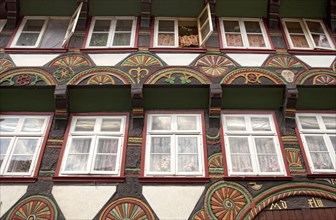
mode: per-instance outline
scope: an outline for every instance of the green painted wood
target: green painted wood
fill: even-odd
[[[131,111],[131,89],[128,87],[120,88],[90,88],[89,89],[87,85],[85,88],[69,88],[68,92],[69,96],[69,108],[70,112],[93,112],[116,111]]]
[[[263,17],[267,17],[268,0],[217,0],[216,3],[216,9],[215,14],[216,16],[225,17],[256,17],[260,18]]]
[[[89,14],[92,16],[139,16],[141,12],[141,1],[139,0],[93,0],[89,1]]]
[[[77,1],[75,0],[20,0],[20,15],[23,16],[70,16],[73,14],[77,7]]]
[[[281,0],[280,9],[280,17],[287,18],[326,18],[328,14],[328,5],[330,1],[331,0]]]
[[[28,87],[22,88],[0,88],[0,111],[7,112],[55,112],[54,91],[54,87],[43,87],[45,88],[37,87]]]
[[[300,110],[336,110],[336,88],[330,88],[332,87],[326,88],[308,88],[300,87],[298,88],[299,96],[297,104],[297,109]]]
[[[254,109],[263,110],[261,109],[270,110],[279,110],[283,103],[284,92],[284,88],[280,87],[267,87],[269,88],[261,87],[226,87],[222,89],[222,100],[221,105],[222,109]]]
[[[159,87],[155,88],[144,88],[144,109],[160,109],[164,110],[181,109],[208,109],[209,92],[209,88],[192,88],[188,87],[182,88],[170,88]]]
[[[205,5],[204,4],[204,0],[152,0],[151,9],[151,15],[154,16],[179,17],[197,17]]]

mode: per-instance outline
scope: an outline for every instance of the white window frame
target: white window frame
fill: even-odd
[[[275,120],[272,114],[240,114],[222,113],[222,122],[224,137],[224,143],[227,162],[228,172],[228,176],[284,176],[288,174],[285,168],[278,132],[277,132],[274,121]],[[229,138],[234,137],[239,138],[243,137],[248,139],[248,143],[251,159],[253,171],[249,172],[234,172],[232,167],[231,152],[230,153]],[[263,172],[260,170],[260,166],[258,162],[258,156],[256,146],[254,142],[254,138],[272,138],[277,156],[280,172]],[[226,124],[225,119],[226,116],[230,117],[234,116],[243,117],[245,118],[246,126],[246,131],[229,131]],[[271,131],[252,131],[251,118],[253,117],[261,117],[268,118],[270,125]]]
[[[322,20],[318,19],[304,19],[286,18],[282,18],[281,21],[284,28],[285,34],[288,42],[291,49],[308,50],[316,49],[316,48],[320,49],[331,50],[335,50],[335,46]],[[302,34],[305,38],[307,42],[309,47],[305,48],[301,47],[295,47],[290,36],[291,36],[287,28],[286,22],[298,22],[300,25],[303,32],[303,34]],[[326,37],[331,48],[321,47],[315,44],[314,40],[313,39],[312,34],[309,30],[307,23],[306,24],[307,21],[316,22],[320,24]]]
[[[73,116],[71,120],[71,124],[65,149],[63,156],[60,173],[60,176],[85,174],[92,175],[99,174],[110,175],[114,175],[119,176],[121,168],[122,154],[124,147],[124,143],[126,123],[126,116]],[[116,167],[115,171],[94,171],[94,165],[95,159],[97,155],[97,150],[98,142],[99,138],[118,139],[118,147],[116,159]],[[66,171],[65,168],[69,154],[70,149],[72,140],[77,139],[82,139],[85,138],[91,138],[91,143],[89,155],[86,169],[83,171]],[[120,130],[118,131],[109,132],[99,131],[102,123],[103,119],[120,119],[121,123]],[[75,127],[78,119],[95,119],[94,131],[75,131]]]
[[[145,158],[145,176],[170,176],[168,177],[175,176],[179,177],[188,176],[196,176],[203,177],[205,176],[204,165],[204,151],[203,140],[202,123],[202,119],[201,114],[148,114],[147,117],[146,147]],[[198,158],[199,170],[192,172],[178,172],[178,162],[177,141],[178,137],[196,137],[198,141],[198,147],[197,145],[198,154]],[[166,172],[150,171],[149,169],[151,164],[150,156],[151,137],[170,137],[171,141],[170,162],[170,172]],[[177,130],[177,116],[191,116],[196,117],[197,126],[196,130]],[[171,130],[155,130],[151,129],[153,117],[156,116],[167,116],[172,118],[171,125]]]
[[[98,16],[93,18],[91,23],[87,40],[86,44],[86,48],[125,48],[134,47],[135,43],[135,36],[137,23],[137,19],[136,17],[128,16]],[[113,42],[116,31],[115,32],[117,21],[120,20],[132,20],[132,27],[131,34],[130,45],[120,46],[112,46]],[[96,20],[110,20],[111,22],[109,31],[108,36],[107,45],[105,46],[90,46],[90,43],[92,36]]]
[[[220,26],[223,44],[224,48],[230,48],[247,49],[245,48],[252,49],[271,49],[270,39],[269,38],[264,24],[262,19],[254,18],[238,18],[226,17],[222,17],[218,20],[220,21]],[[223,21],[237,21],[239,24],[241,39],[242,37],[243,46],[239,47],[240,46],[228,46],[227,44],[226,37],[226,33],[224,27]],[[248,21],[254,22],[258,22],[261,30],[261,33],[263,37],[265,43],[265,47],[255,47],[249,46],[249,43],[245,26],[245,22],[250,22]]]
[[[10,139],[10,140],[4,159],[0,168],[0,175],[7,176],[32,176],[34,173],[36,167],[37,159],[40,153],[42,147],[42,143],[47,134],[46,133],[50,118],[50,116],[36,115],[29,115],[31,116],[23,115],[0,115],[0,119],[7,118],[18,118],[18,122],[15,130],[11,132],[7,132],[1,131],[1,139]],[[34,152],[29,170],[28,172],[8,172],[8,169],[15,150],[16,144],[19,139],[37,139],[37,145]],[[41,128],[41,132],[22,132],[21,130],[23,126],[25,119],[30,119],[28,118],[33,118],[44,119],[44,122]]]
[[[329,136],[336,136],[336,128],[335,130],[326,128],[322,119],[323,116],[335,116],[335,114],[330,114],[304,113],[297,113],[296,116],[297,127],[300,135],[305,154],[309,164],[310,169],[312,173],[335,173],[336,171],[336,154],[333,148],[333,146],[329,138]],[[334,167],[334,169],[315,169],[314,165],[306,139],[306,135],[309,136],[319,136],[323,138],[328,152],[331,158],[331,161]],[[299,118],[301,116],[307,116],[314,117],[316,118],[318,123],[319,129],[303,129]]]
[[[212,23],[211,14],[209,3],[206,4],[206,5],[199,14],[196,18],[192,18],[170,17],[157,17],[155,18],[154,27],[154,47],[163,48],[178,48],[179,46],[179,42],[178,25],[179,21],[195,21],[198,32],[199,47],[202,47],[206,42],[209,38],[213,32],[213,27]],[[160,45],[158,45],[159,25],[159,21],[163,21],[161,20],[166,20],[173,21],[174,23],[174,32],[159,32],[162,33],[174,33],[174,45],[170,46]],[[202,39],[201,32],[208,24],[209,28],[209,31],[206,36]],[[202,25],[200,19],[203,14],[207,14],[208,17],[204,23]]]
[[[67,46],[66,45],[70,40],[70,39],[74,33],[75,29],[76,28],[80,13],[81,13],[82,5],[83,7],[83,2],[81,2],[71,17],[69,23],[64,39],[61,46],[63,47]]]
[[[7,20],[5,19],[0,19],[0,33],[2,31],[5,26],[7,22]]]

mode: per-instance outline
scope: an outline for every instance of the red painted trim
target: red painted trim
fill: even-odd
[[[87,182],[87,181],[91,182],[97,179],[96,182],[102,179],[106,182],[105,179],[112,179],[108,182],[114,182],[124,178],[124,169],[125,169],[127,145],[128,138],[129,120],[130,114],[125,112],[100,112],[96,113],[71,113],[68,122],[66,130],[64,134],[64,138],[60,154],[59,155],[58,161],[55,173],[53,180],[58,181],[58,180],[66,182],[65,179],[69,179],[69,182]],[[88,175],[79,175],[81,174],[70,176],[72,175],[64,176],[60,176],[60,172],[62,161],[64,156],[65,150],[69,135],[72,120],[74,116],[126,116],[124,137],[123,150],[121,160],[120,175],[118,176],[104,175],[104,176],[92,174]]]
[[[137,48],[129,47],[125,48],[86,48],[80,49],[80,52],[91,53],[105,53],[122,52],[137,52],[138,50]]]
[[[210,178],[206,177],[187,177],[183,176],[185,177],[140,177],[139,180],[142,183],[206,183],[210,182]]]
[[[67,49],[59,48],[54,49],[48,48],[5,48],[5,52],[16,53],[66,53],[67,51]]]
[[[150,32],[150,48],[154,48],[154,34],[155,26],[154,28],[155,24],[155,17],[151,16],[150,17],[151,21],[150,22],[151,27]]]
[[[141,19],[139,15],[137,18],[136,16],[136,26],[135,30],[134,43],[134,47],[137,48],[138,46],[139,35],[140,27],[140,21]]]
[[[116,182],[118,183],[126,181],[124,177],[108,176],[110,175],[104,176],[86,175],[84,176],[56,176],[52,178],[53,182],[79,182],[77,183],[86,182],[94,182],[92,183],[99,182]]]
[[[155,52],[165,52],[165,53],[169,52],[176,53],[174,52],[181,53],[206,53],[207,51],[207,49],[201,48],[177,48],[179,47],[173,48],[168,48],[156,47],[152,47],[148,49],[150,50],[148,51]]]
[[[291,54],[298,55],[335,55],[336,51],[335,50],[331,50],[315,49],[300,50],[296,49],[288,49],[287,52]]]
[[[322,177],[329,178],[336,178],[336,174],[334,173],[321,173],[317,174],[307,174],[307,177],[310,178],[324,178]]]
[[[284,40],[286,44],[287,49],[290,49],[291,48],[288,40],[287,37],[285,30],[285,27],[284,27],[281,19],[280,18],[279,24],[280,30],[282,34]]]
[[[249,53],[266,54],[275,54],[276,52],[276,50],[274,49],[255,49],[241,48],[237,49],[233,48],[222,48],[219,50],[223,53]]]
[[[6,47],[6,48],[10,48],[13,41],[16,35],[18,30],[21,25],[23,18],[24,17],[20,17],[19,21],[16,28],[15,29]]]
[[[0,179],[0,183],[30,183],[35,182],[37,181],[37,177],[8,177],[4,176],[6,177],[1,176]]]
[[[262,110],[263,111],[247,110],[223,110],[220,115],[225,114],[261,114],[259,115],[266,114],[271,114],[275,128],[275,129],[280,146],[280,150],[282,155],[284,167],[285,169],[285,175],[277,176],[249,176],[251,175],[245,176],[229,176],[228,169],[228,165],[227,165],[225,145],[224,135],[224,131],[222,121],[222,117],[221,115],[220,126],[220,130],[221,144],[223,159],[224,176],[225,180],[226,178],[230,179],[237,180],[263,179],[267,180],[274,179],[280,180],[281,179],[291,179],[290,172],[288,165],[286,161],[286,156],[284,150],[284,146],[281,137],[282,137],[277,120],[276,115],[274,111]]]
[[[85,34],[82,45],[82,49],[85,48],[86,48],[86,44],[88,39],[89,33],[90,27],[91,29],[92,21],[92,15],[91,17],[90,15],[89,20],[86,27]]]
[[[144,125],[142,139],[141,164],[141,169],[140,174],[141,178],[145,179],[144,182],[146,182],[146,180],[151,180],[147,182],[160,182],[160,179],[176,179],[175,183],[180,181],[183,182],[188,182],[188,179],[199,179],[203,178],[204,179],[208,179],[209,174],[208,171],[209,170],[208,165],[208,155],[207,151],[206,132],[205,122],[204,111],[200,110],[150,110],[145,112]],[[204,167],[204,176],[206,177],[189,177],[184,176],[170,177],[172,176],[166,177],[145,177],[145,169],[146,151],[147,123],[149,114],[201,114],[201,120],[202,126],[201,124],[202,134],[203,147]]]

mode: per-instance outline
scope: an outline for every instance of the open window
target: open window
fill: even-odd
[[[225,48],[238,48],[261,49],[269,49],[271,48],[270,44],[265,27],[263,23],[262,19],[245,18],[220,18],[220,25],[222,36],[222,41]]]
[[[66,46],[75,30],[78,19],[82,5],[81,3],[70,20],[69,17],[57,17],[35,16],[25,16],[22,21],[17,31],[11,44],[11,48],[60,48]]]
[[[72,117],[64,153],[63,156],[59,176],[76,175],[93,174],[98,175],[112,175],[119,176],[121,168],[122,154],[124,147],[125,149],[124,142],[126,126],[126,116],[74,116]]]
[[[86,45],[86,48],[105,48],[126,47],[134,47],[135,42],[136,22],[136,17],[94,17],[91,24],[89,34]]]
[[[305,113],[296,113],[296,119],[304,151],[309,164],[310,171],[315,174],[322,173],[331,173],[335,174],[336,170],[336,114],[327,114]]]
[[[228,176],[286,176],[286,171],[280,145],[279,136],[275,126],[275,122],[272,114],[228,114],[224,113],[222,116],[222,121],[224,137],[224,150],[226,157],[228,172]]]
[[[0,140],[0,176],[32,176],[34,173],[39,154],[41,150],[43,142],[46,136],[46,133],[50,118],[49,116],[34,115],[30,116],[22,115],[0,115],[0,131],[1,135]]]
[[[213,31],[210,8],[208,3],[201,12],[197,18],[179,18],[159,17],[155,19],[154,34],[154,47],[190,48],[197,48],[203,46],[207,40],[211,35]]]
[[[334,50],[335,46],[333,43],[331,38],[325,26],[321,20],[315,19],[291,19],[287,18],[282,20],[282,22],[285,32],[289,45],[293,49],[319,49]]]

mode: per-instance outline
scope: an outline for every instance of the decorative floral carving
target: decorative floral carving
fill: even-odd
[[[25,85],[29,85],[31,83],[32,77],[33,76],[26,74],[21,75],[17,76],[16,81],[16,83],[22,86]]]
[[[105,74],[97,74],[93,76],[88,80],[87,84],[100,85],[111,84],[115,84],[115,80],[112,77],[112,76]]]
[[[222,76],[229,71],[229,66],[236,66],[231,60],[225,57],[216,55],[206,55],[199,59],[195,64],[195,66],[199,66],[200,71],[205,74],[214,77],[220,77]]]
[[[54,74],[55,78],[59,81],[66,81],[70,79],[71,79],[71,78],[74,74],[74,72],[71,67],[59,67]]]
[[[324,75],[320,74],[322,75],[318,75],[314,77],[313,82],[314,85],[336,85],[336,81],[335,77],[333,77],[330,75],[322,74]]]

